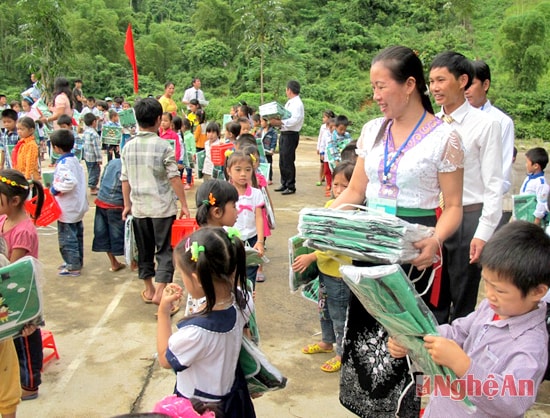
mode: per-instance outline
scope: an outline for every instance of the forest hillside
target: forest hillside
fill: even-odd
[[[126,31],[130,22],[133,28],[140,85],[138,96],[162,94],[165,81],[175,82],[178,99],[195,76],[200,77],[208,100],[207,116],[219,120],[231,105],[243,100],[254,107],[271,100],[285,101],[285,84],[291,78],[300,80],[306,111],[306,123],[303,133],[316,135],[323,109],[331,108],[338,114],[345,114],[355,123],[353,129],[357,132],[365,121],[380,113],[372,102],[368,74],[371,59],[381,48],[396,44],[406,45],[416,50],[427,68],[435,55],[445,50],[456,50],[471,58],[483,59],[491,66],[493,82],[489,95],[493,102],[514,118],[517,138],[540,138],[550,141],[550,76],[548,64],[550,32],[550,0],[349,0],[345,1],[319,0],[3,0],[0,5],[0,92],[13,99],[28,86],[30,73],[35,72],[48,87],[58,75],[84,80],[84,94],[99,97],[122,95],[131,99],[133,95],[132,70],[124,51]]]

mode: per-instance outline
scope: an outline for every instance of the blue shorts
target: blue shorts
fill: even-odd
[[[97,252],[109,252],[116,256],[124,255],[124,222],[122,219],[122,209],[108,209],[96,207],[94,222],[94,236],[92,246],[92,251]]]

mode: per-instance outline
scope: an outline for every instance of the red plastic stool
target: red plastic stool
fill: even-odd
[[[43,360],[43,366],[48,362],[54,358],[59,359],[60,357],[58,353],[54,338],[52,332],[47,330],[41,329],[41,333],[43,349],[48,349],[53,350],[50,354],[44,355]]]

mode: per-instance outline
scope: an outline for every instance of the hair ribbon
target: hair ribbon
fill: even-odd
[[[208,199],[203,200],[202,203],[207,206],[215,206],[216,202],[216,198],[214,197],[212,193],[209,193]]]
[[[233,227],[228,227],[227,230],[228,239],[233,240],[234,237],[240,238],[241,236],[240,232],[237,228]]]
[[[28,184],[22,185],[13,180],[11,180],[3,176],[1,176],[0,179],[0,181],[4,183],[13,187],[20,187],[24,189],[28,189],[29,188]]]
[[[252,154],[249,154],[250,157],[253,163],[255,163],[257,161],[256,157]]]

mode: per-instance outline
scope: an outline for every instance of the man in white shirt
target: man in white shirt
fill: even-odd
[[[182,99],[182,103],[186,104],[189,111],[190,110],[189,105],[191,100],[194,99],[198,100],[201,104],[206,101],[203,91],[201,89],[201,80],[198,78],[193,78],[191,87],[185,90],[184,95]]]
[[[290,80],[287,84],[286,93],[288,100],[285,107],[291,114],[290,118],[282,120],[280,119],[270,119],[271,126],[280,126],[281,134],[279,140],[279,164],[281,179],[281,186],[274,190],[284,195],[294,194],[296,191],[296,174],[295,161],[296,151],[299,141],[299,134],[304,122],[304,107],[299,95],[301,87],[298,81]]]
[[[465,98],[465,90],[469,88],[473,79],[473,71],[470,61],[461,54],[449,51],[436,56],[430,68],[430,90],[437,104],[442,106],[442,110],[437,115],[452,126],[460,135],[466,150],[464,164],[463,219],[459,229],[444,242],[441,291],[435,314],[440,324],[459,317],[466,316],[474,310],[476,302],[481,271],[478,262],[483,247],[495,230],[500,220],[502,212],[502,148],[500,124],[485,113],[471,106]]]
[[[503,212],[500,225],[506,223],[510,220],[512,213],[512,200],[510,192],[512,184],[512,171],[514,147],[514,124],[511,118],[495,106],[488,100],[487,95],[491,82],[490,68],[484,61],[478,60],[471,61],[474,73],[474,77],[471,86],[466,90],[465,95],[471,105],[485,112],[498,121],[501,127],[502,141],[503,181]]]

